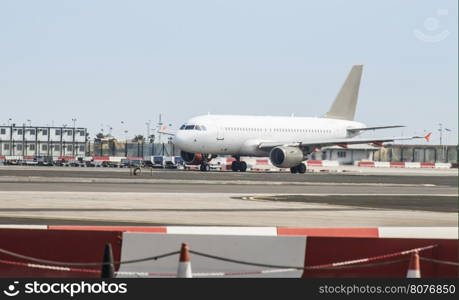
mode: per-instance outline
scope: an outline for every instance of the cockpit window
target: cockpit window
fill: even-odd
[[[189,125],[185,124],[180,127],[180,130],[194,130],[205,131],[208,129],[203,125]]]

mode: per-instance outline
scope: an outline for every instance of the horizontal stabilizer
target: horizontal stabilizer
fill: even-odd
[[[163,131],[158,131],[158,133],[166,135],[175,136],[175,133]]]

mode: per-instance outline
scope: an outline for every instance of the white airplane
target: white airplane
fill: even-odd
[[[404,127],[399,125],[370,127],[354,120],[362,69],[363,65],[354,65],[329,111],[322,117],[297,117],[238,115],[204,115],[191,118],[175,133],[174,141],[181,151],[181,156],[187,164],[200,165],[200,171],[209,171],[209,161],[219,155],[230,155],[236,158],[231,167],[233,171],[246,172],[247,164],[240,160],[240,156],[264,157],[269,156],[271,163],[275,166],[281,168],[290,168],[292,173],[305,173],[306,165],[302,162],[314,151],[319,151],[321,147],[338,145],[344,148],[351,144],[372,144],[380,146],[385,142],[392,142],[396,140],[407,140],[419,138],[425,138],[428,142],[430,134],[424,137],[417,136],[405,137],[365,138],[356,138],[362,131],[391,128]]]

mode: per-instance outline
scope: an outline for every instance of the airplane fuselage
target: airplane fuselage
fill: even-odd
[[[367,127],[360,122],[344,120],[324,118],[297,117],[234,115],[204,115],[195,117],[187,121],[177,132],[175,136],[175,143],[181,150],[192,153],[201,153],[219,155],[248,156],[267,156],[269,151],[257,147],[260,143],[284,141],[285,144],[323,139],[330,139],[351,138],[358,134],[350,134],[346,129]]]

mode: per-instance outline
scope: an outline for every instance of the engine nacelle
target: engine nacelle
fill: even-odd
[[[270,155],[269,155],[271,163],[275,166],[279,168],[289,168],[294,167],[300,164],[304,160],[304,155],[301,149],[297,147],[283,147],[279,146],[274,148],[270,151]]]
[[[203,162],[204,158],[204,155],[201,153],[192,153],[184,151],[181,151],[180,154],[186,164],[193,165],[199,165]]]

